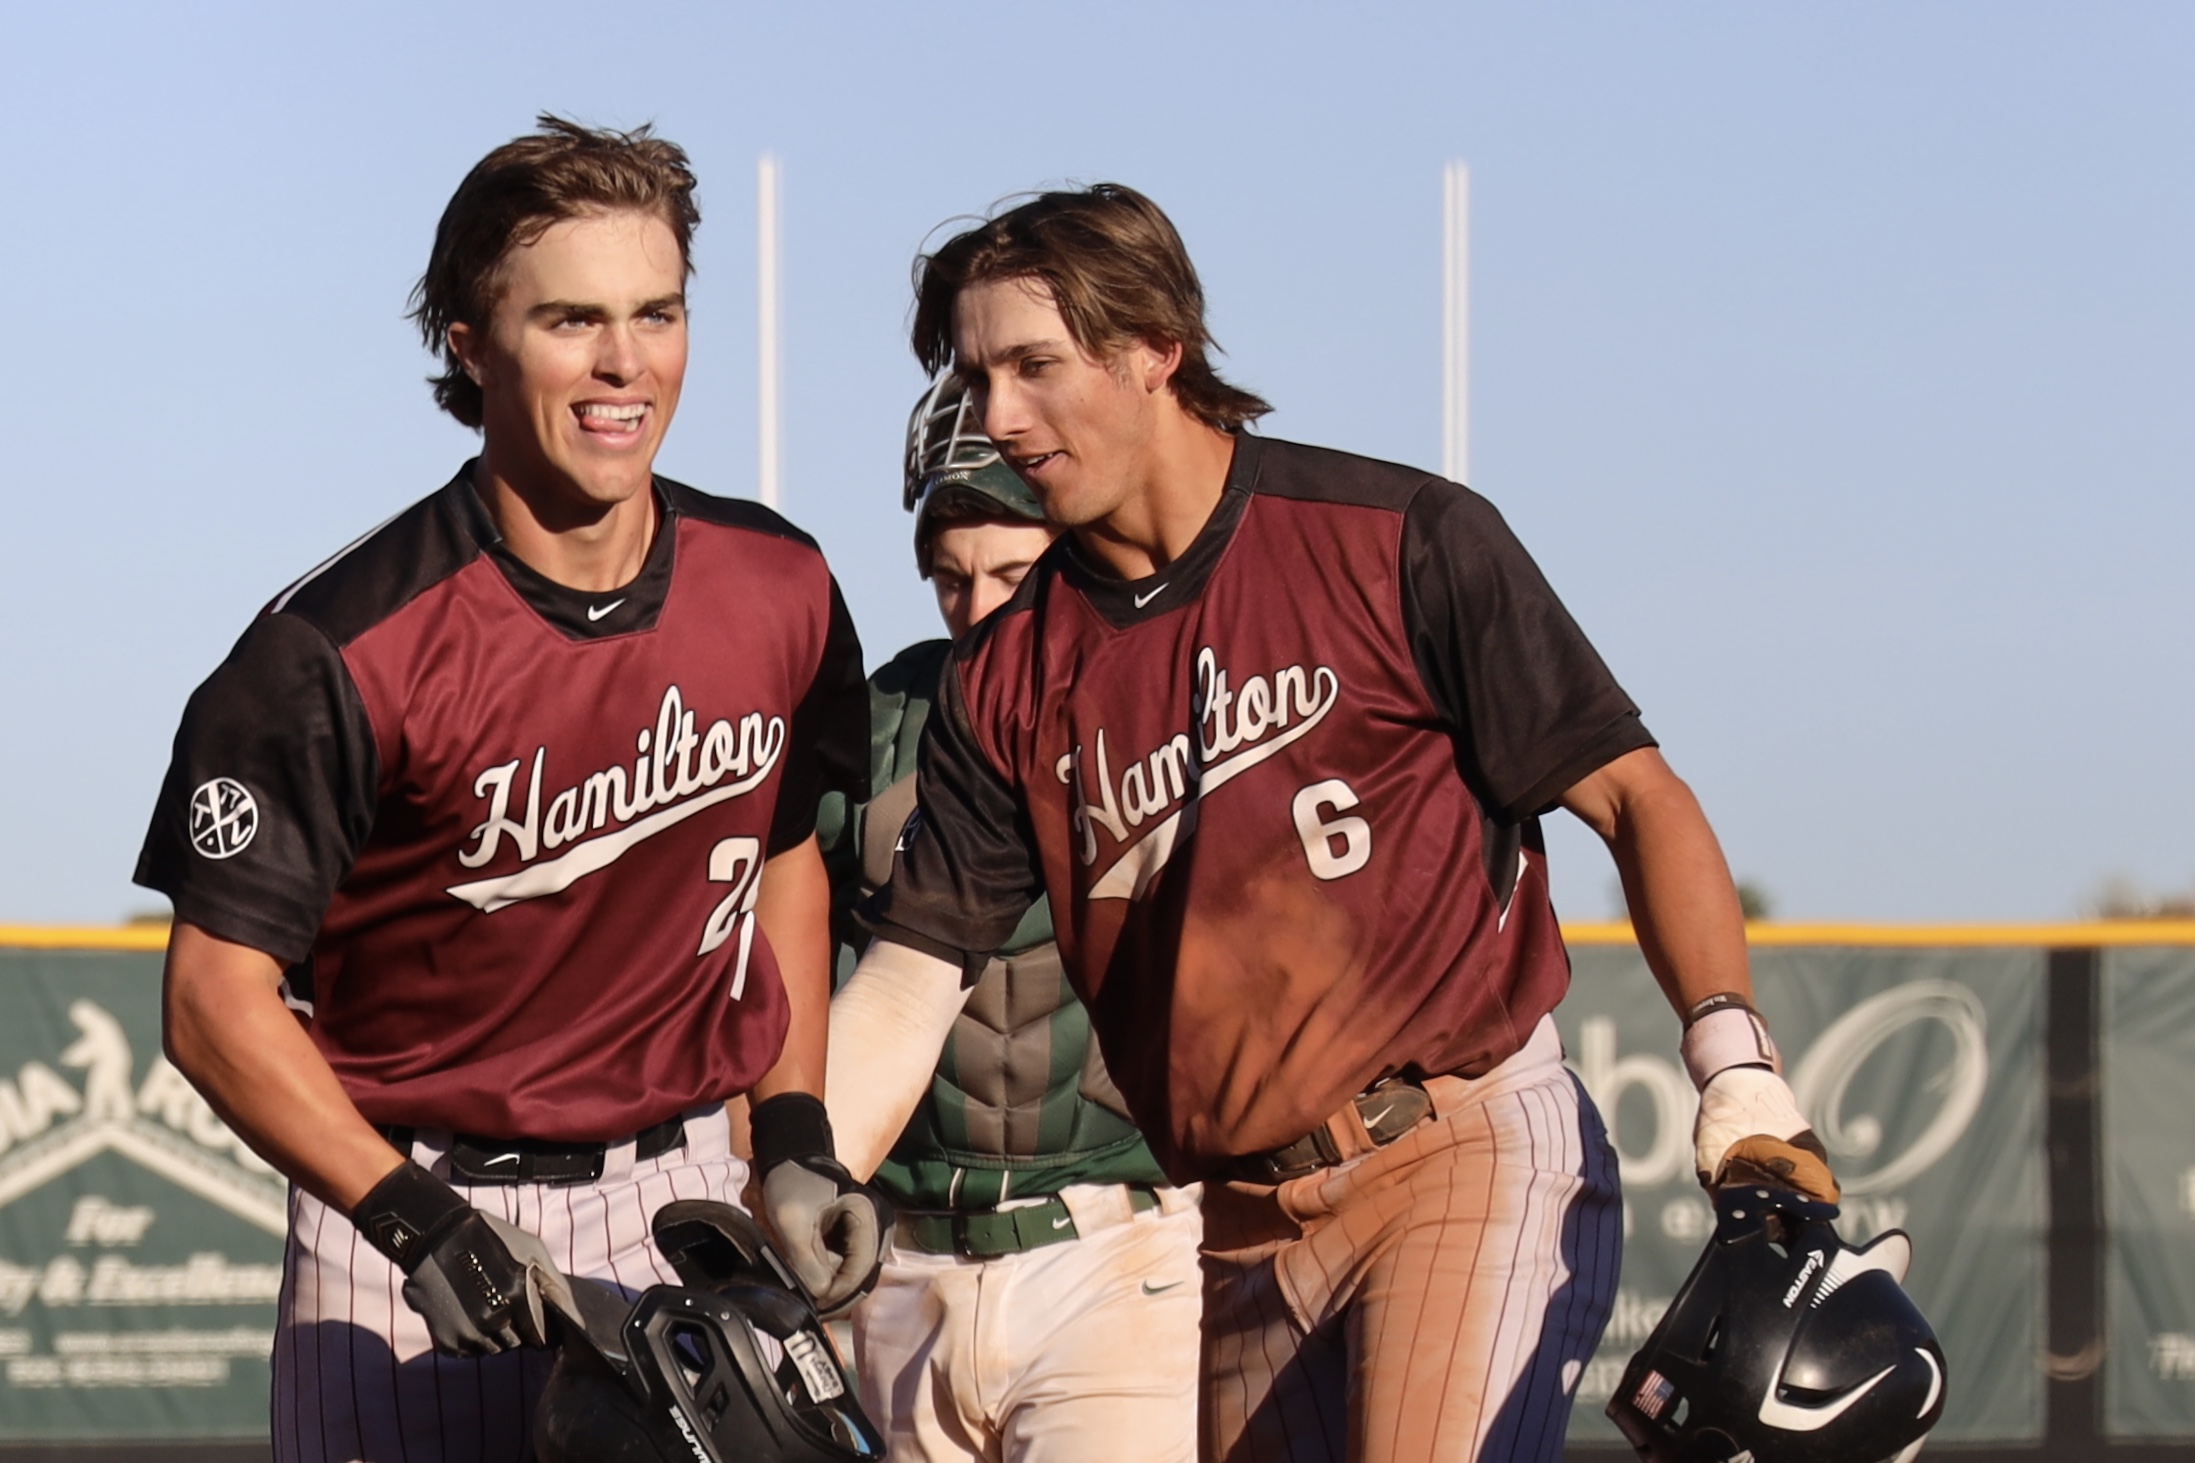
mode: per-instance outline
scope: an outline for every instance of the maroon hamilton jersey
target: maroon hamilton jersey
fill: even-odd
[[[1411,469],[1242,435],[1220,505],[1187,553],[1150,578],[1129,583],[1094,572],[1066,537],[1042,560],[1011,601],[957,648],[919,757],[919,815],[870,914],[884,937],[953,958],[995,949],[1038,893],[1048,891],[1068,967],[1092,1013],[1107,1065],[1168,1171],[1184,1181],[1210,1172],[1222,1158],[1294,1141],[1383,1074],[1480,1074],[1514,1052],[1565,991],[1568,973],[1533,819],[1578,780],[1624,752],[1652,744],[1632,705],[1492,507],[1465,489]]]
[[[369,1120],[546,1139],[601,1140],[632,1133],[684,1108],[743,1092],[776,1061],[789,1019],[775,958],[752,918],[762,860],[809,837],[822,791],[865,788],[867,713],[859,645],[817,546],[770,511],[657,480],[663,522],[640,577],[619,590],[590,595],[546,581],[505,549],[466,472],[289,588],[259,616],[187,708],[135,877],[172,897],[178,918],[275,956],[311,998],[311,1037]]]

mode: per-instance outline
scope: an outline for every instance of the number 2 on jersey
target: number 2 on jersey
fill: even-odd
[[[708,865],[708,881],[732,887],[716,906],[707,921],[697,955],[705,955],[721,947],[737,932],[739,943],[728,999],[737,1001],[743,993],[754,933],[753,909],[757,901],[763,860],[759,839],[743,836],[722,839],[711,850]]]
[[[1337,815],[1357,806],[1360,800],[1344,780],[1330,779],[1301,788],[1292,801],[1292,817],[1313,875],[1322,880],[1336,880],[1363,869],[1371,855],[1371,828],[1364,818],[1353,816],[1322,816],[1326,809]]]

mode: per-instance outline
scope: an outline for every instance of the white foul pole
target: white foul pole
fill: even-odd
[[[1466,481],[1469,468],[1469,172],[1463,161],[1449,161],[1444,170],[1443,259],[1443,447],[1442,468],[1444,476],[1457,483]]]
[[[775,509],[780,506],[780,251],[779,164],[773,155],[762,154],[758,166],[758,497],[765,506]]]

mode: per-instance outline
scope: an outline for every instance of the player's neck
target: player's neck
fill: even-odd
[[[474,486],[510,552],[530,568],[555,583],[580,591],[601,592],[621,588],[637,577],[645,565],[657,526],[658,505],[651,485],[612,503],[594,502],[570,490],[560,492],[516,474],[499,471],[491,453],[485,453],[473,473]]]
[[[1074,529],[1081,547],[1114,575],[1125,580],[1138,580],[1159,572],[1188,550],[1219,505],[1233,460],[1236,438],[1177,411],[1161,416],[1137,482],[1121,505],[1107,516]]]

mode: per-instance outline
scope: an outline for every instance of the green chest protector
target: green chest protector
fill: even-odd
[[[931,1087],[876,1178],[896,1203],[910,1210],[987,1209],[1005,1200],[1048,1196],[1076,1183],[1157,1185],[1165,1182],[1104,1067],[1086,1014],[1064,974],[1052,933],[1048,902],[1039,901],[982,973],[946,1042]],[[951,644],[941,639],[910,647],[871,677],[872,797],[863,805],[828,796],[819,815],[819,834],[832,875],[839,981],[845,980],[868,937],[851,915],[855,904],[890,876],[893,847],[914,803],[914,757]]]

